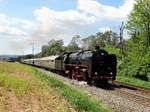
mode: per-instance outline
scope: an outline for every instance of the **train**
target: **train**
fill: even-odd
[[[26,59],[22,60],[23,63],[32,65],[37,67],[44,68],[65,76],[71,79],[86,81],[88,84],[97,85],[109,82],[110,81],[114,81],[116,78],[116,74],[117,68],[116,70],[117,63],[117,59],[115,54],[110,54],[106,51],[98,48],[95,50],[85,50],[74,52],[66,52],[60,55],[51,56],[47,57],[31,59]]]

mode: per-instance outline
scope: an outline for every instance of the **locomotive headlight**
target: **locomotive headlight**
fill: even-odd
[[[110,71],[110,75],[113,75],[112,71],[111,73]]]
[[[96,75],[99,73],[95,72],[95,76]]]
[[[104,53],[101,53],[101,55],[104,55]]]

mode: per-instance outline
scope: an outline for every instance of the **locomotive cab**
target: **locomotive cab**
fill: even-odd
[[[116,56],[112,54],[108,54],[106,51],[102,50],[98,51],[96,51],[93,56],[93,64],[92,75],[96,77],[97,80],[101,80],[105,81],[106,79],[106,81],[111,80],[115,80],[116,74]]]

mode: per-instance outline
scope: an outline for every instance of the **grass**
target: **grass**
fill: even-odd
[[[72,87],[67,85],[53,77],[51,77],[45,74],[37,72],[38,73],[36,73],[39,78],[43,81],[50,85],[50,86],[54,88],[62,95],[66,98],[67,98],[70,103],[71,101],[71,104],[75,106],[75,108],[79,111],[94,112],[106,112],[108,111],[108,107],[106,110],[106,107],[98,102],[97,100],[90,96],[85,93],[75,89],[75,88]]]
[[[138,79],[132,78],[134,77],[124,76],[118,75],[117,78],[117,80],[122,82],[129,83],[130,84],[139,86],[144,87],[150,89],[150,82],[149,81],[145,81]]]
[[[47,112],[51,111],[56,112],[69,112],[73,110],[75,111],[82,112],[106,112],[111,110],[109,109],[103,105],[93,97],[84,92],[77,90],[73,87],[68,85],[57,79],[40,71],[33,67],[25,65],[14,63],[6,63],[8,62],[1,63],[0,61],[0,111],[6,112],[11,111],[28,111],[26,112],[34,111],[40,111]]]
[[[71,110],[70,108],[71,106],[56,90],[40,80],[38,77],[34,77],[36,76],[36,70],[31,67],[15,63],[0,62],[0,112],[10,112],[8,111],[19,112],[23,111],[29,112],[34,111],[39,112],[51,112],[49,111],[58,112],[70,112]]]
[[[12,76],[6,73],[0,73],[0,86],[2,86],[8,89],[12,89],[10,88],[24,92],[28,90],[30,86],[29,83],[29,81],[24,80],[16,76]]]

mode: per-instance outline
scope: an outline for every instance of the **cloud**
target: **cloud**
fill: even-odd
[[[14,36],[18,36],[16,37],[21,36],[19,37],[29,35],[23,30],[25,30],[31,27],[32,25],[33,27],[33,23],[30,21],[29,21],[22,19],[18,19],[10,17],[4,14],[0,14],[0,34]]]
[[[43,8],[37,9],[34,12],[34,14],[36,18],[36,25],[33,31],[37,34],[44,38],[44,37],[50,40],[50,39],[55,38],[59,38],[61,37],[66,39],[66,38],[70,39],[73,35],[75,32],[76,34],[86,30],[86,26],[88,26],[92,24],[96,21],[94,16],[89,16],[77,10],[58,11],[53,10],[46,7],[41,7]],[[64,37],[64,35],[66,36],[68,37]]]
[[[70,26],[71,27],[78,26],[82,26],[94,23],[96,18],[93,16],[89,16],[76,10],[59,11],[57,11],[50,9],[46,7],[41,7],[43,8],[37,9],[34,11],[35,18],[36,16],[37,22],[39,22],[44,28],[46,24],[46,28],[48,25],[48,31],[49,29],[53,30],[56,29],[61,28],[61,30],[70,29]],[[68,27],[69,25],[69,28],[64,26],[65,25],[67,24]],[[44,30],[46,30],[45,28]]]
[[[103,9],[101,5],[98,1],[94,0],[78,0],[78,7],[77,8],[85,13],[89,13],[97,17],[99,17],[101,12],[103,12]]]
[[[129,13],[130,13],[133,8],[133,6],[135,2],[135,0],[124,0],[124,3],[118,7],[115,7],[107,5],[102,4],[99,2],[95,0],[78,0],[78,9],[86,13],[88,13],[94,15],[99,19],[106,19],[110,20],[121,19],[125,19]]]
[[[104,32],[109,31],[112,29],[108,27],[102,27],[98,30],[101,32]]]
[[[29,31],[27,30],[31,30],[34,25],[34,23],[30,21],[18,18],[15,18],[8,16],[5,14],[0,13],[0,37],[1,41],[0,44],[4,43],[8,44],[4,46],[6,46],[9,47],[4,49],[9,49],[9,51],[18,51],[26,47],[32,39],[31,35],[31,31]]]
[[[129,14],[133,7],[135,0],[124,0],[123,4],[117,7],[109,6],[110,5],[105,5],[101,3],[96,0],[78,0],[76,9],[73,10],[57,11],[47,7],[42,7],[34,10],[33,13],[35,19],[31,21],[26,19],[10,17],[4,14],[0,14],[0,38],[7,38],[9,41],[11,48],[11,49],[15,49],[13,51],[21,49],[26,49],[28,45],[34,41],[38,46],[40,46],[47,43],[51,39],[64,39],[67,44],[72,37],[72,36],[78,34],[89,33],[91,29],[92,31],[92,26],[95,26],[98,22],[102,22],[107,20],[116,21],[120,21],[127,18],[128,13]],[[104,31],[108,30],[110,28],[104,27],[98,29],[103,32]]]

